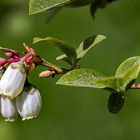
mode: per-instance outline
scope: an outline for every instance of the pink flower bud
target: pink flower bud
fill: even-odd
[[[0,66],[3,66],[6,62],[7,60],[4,58],[0,58]]]
[[[19,56],[19,55],[18,51],[7,48],[0,47],[0,50],[5,51],[3,52],[7,52],[5,53],[7,56],[12,55],[10,54],[18,56]],[[6,54],[8,51],[9,54]],[[10,53],[11,51],[11,54]]]
[[[13,53],[11,52],[6,52],[5,55],[11,57],[13,56]]]

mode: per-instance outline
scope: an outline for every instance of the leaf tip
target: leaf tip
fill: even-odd
[[[37,43],[42,39],[38,37],[34,37],[33,40],[33,44]]]
[[[101,40],[103,40],[107,38],[106,36],[102,35],[98,35],[97,37]]]

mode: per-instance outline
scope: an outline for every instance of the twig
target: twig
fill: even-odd
[[[52,70],[56,71],[57,74],[63,74],[69,71],[70,70],[61,68],[60,67],[53,64],[43,59],[40,60],[42,60],[40,64],[41,65],[45,66],[52,69]]]

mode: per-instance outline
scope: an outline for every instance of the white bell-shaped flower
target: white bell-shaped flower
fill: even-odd
[[[15,100],[12,100],[6,97],[6,96],[2,96],[0,97],[1,109],[1,114],[5,119],[5,121],[13,121],[17,118],[18,114],[16,107],[16,103]]]
[[[28,87],[25,87],[21,94],[16,98],[16,103],[17,109],[19,113],[22,118],[22,120],[31,119],[38,116],[39,113],[41,108],[42,103],[40,94],[39,92],[35,87],[31,86],[30,87],[26,88]]]
[[[19,95],[22,91],[25,83],[26,78],[26,74],[25,69],[23,62],[16,62],[18,63],[14,63],[10,64],[6,70],[1,78],[0,83],[0,94],[3,95],[4,95],[12,99]]]

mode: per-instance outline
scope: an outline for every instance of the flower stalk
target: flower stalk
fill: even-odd
[[[49,62],[44,59],[40,59],[42,60],[40,64],[41,65],[42,65],[51,69],[52,70],[53,70],[58,74],[63,74],[69,71],[68,69],[65,69],[55,65]]]

